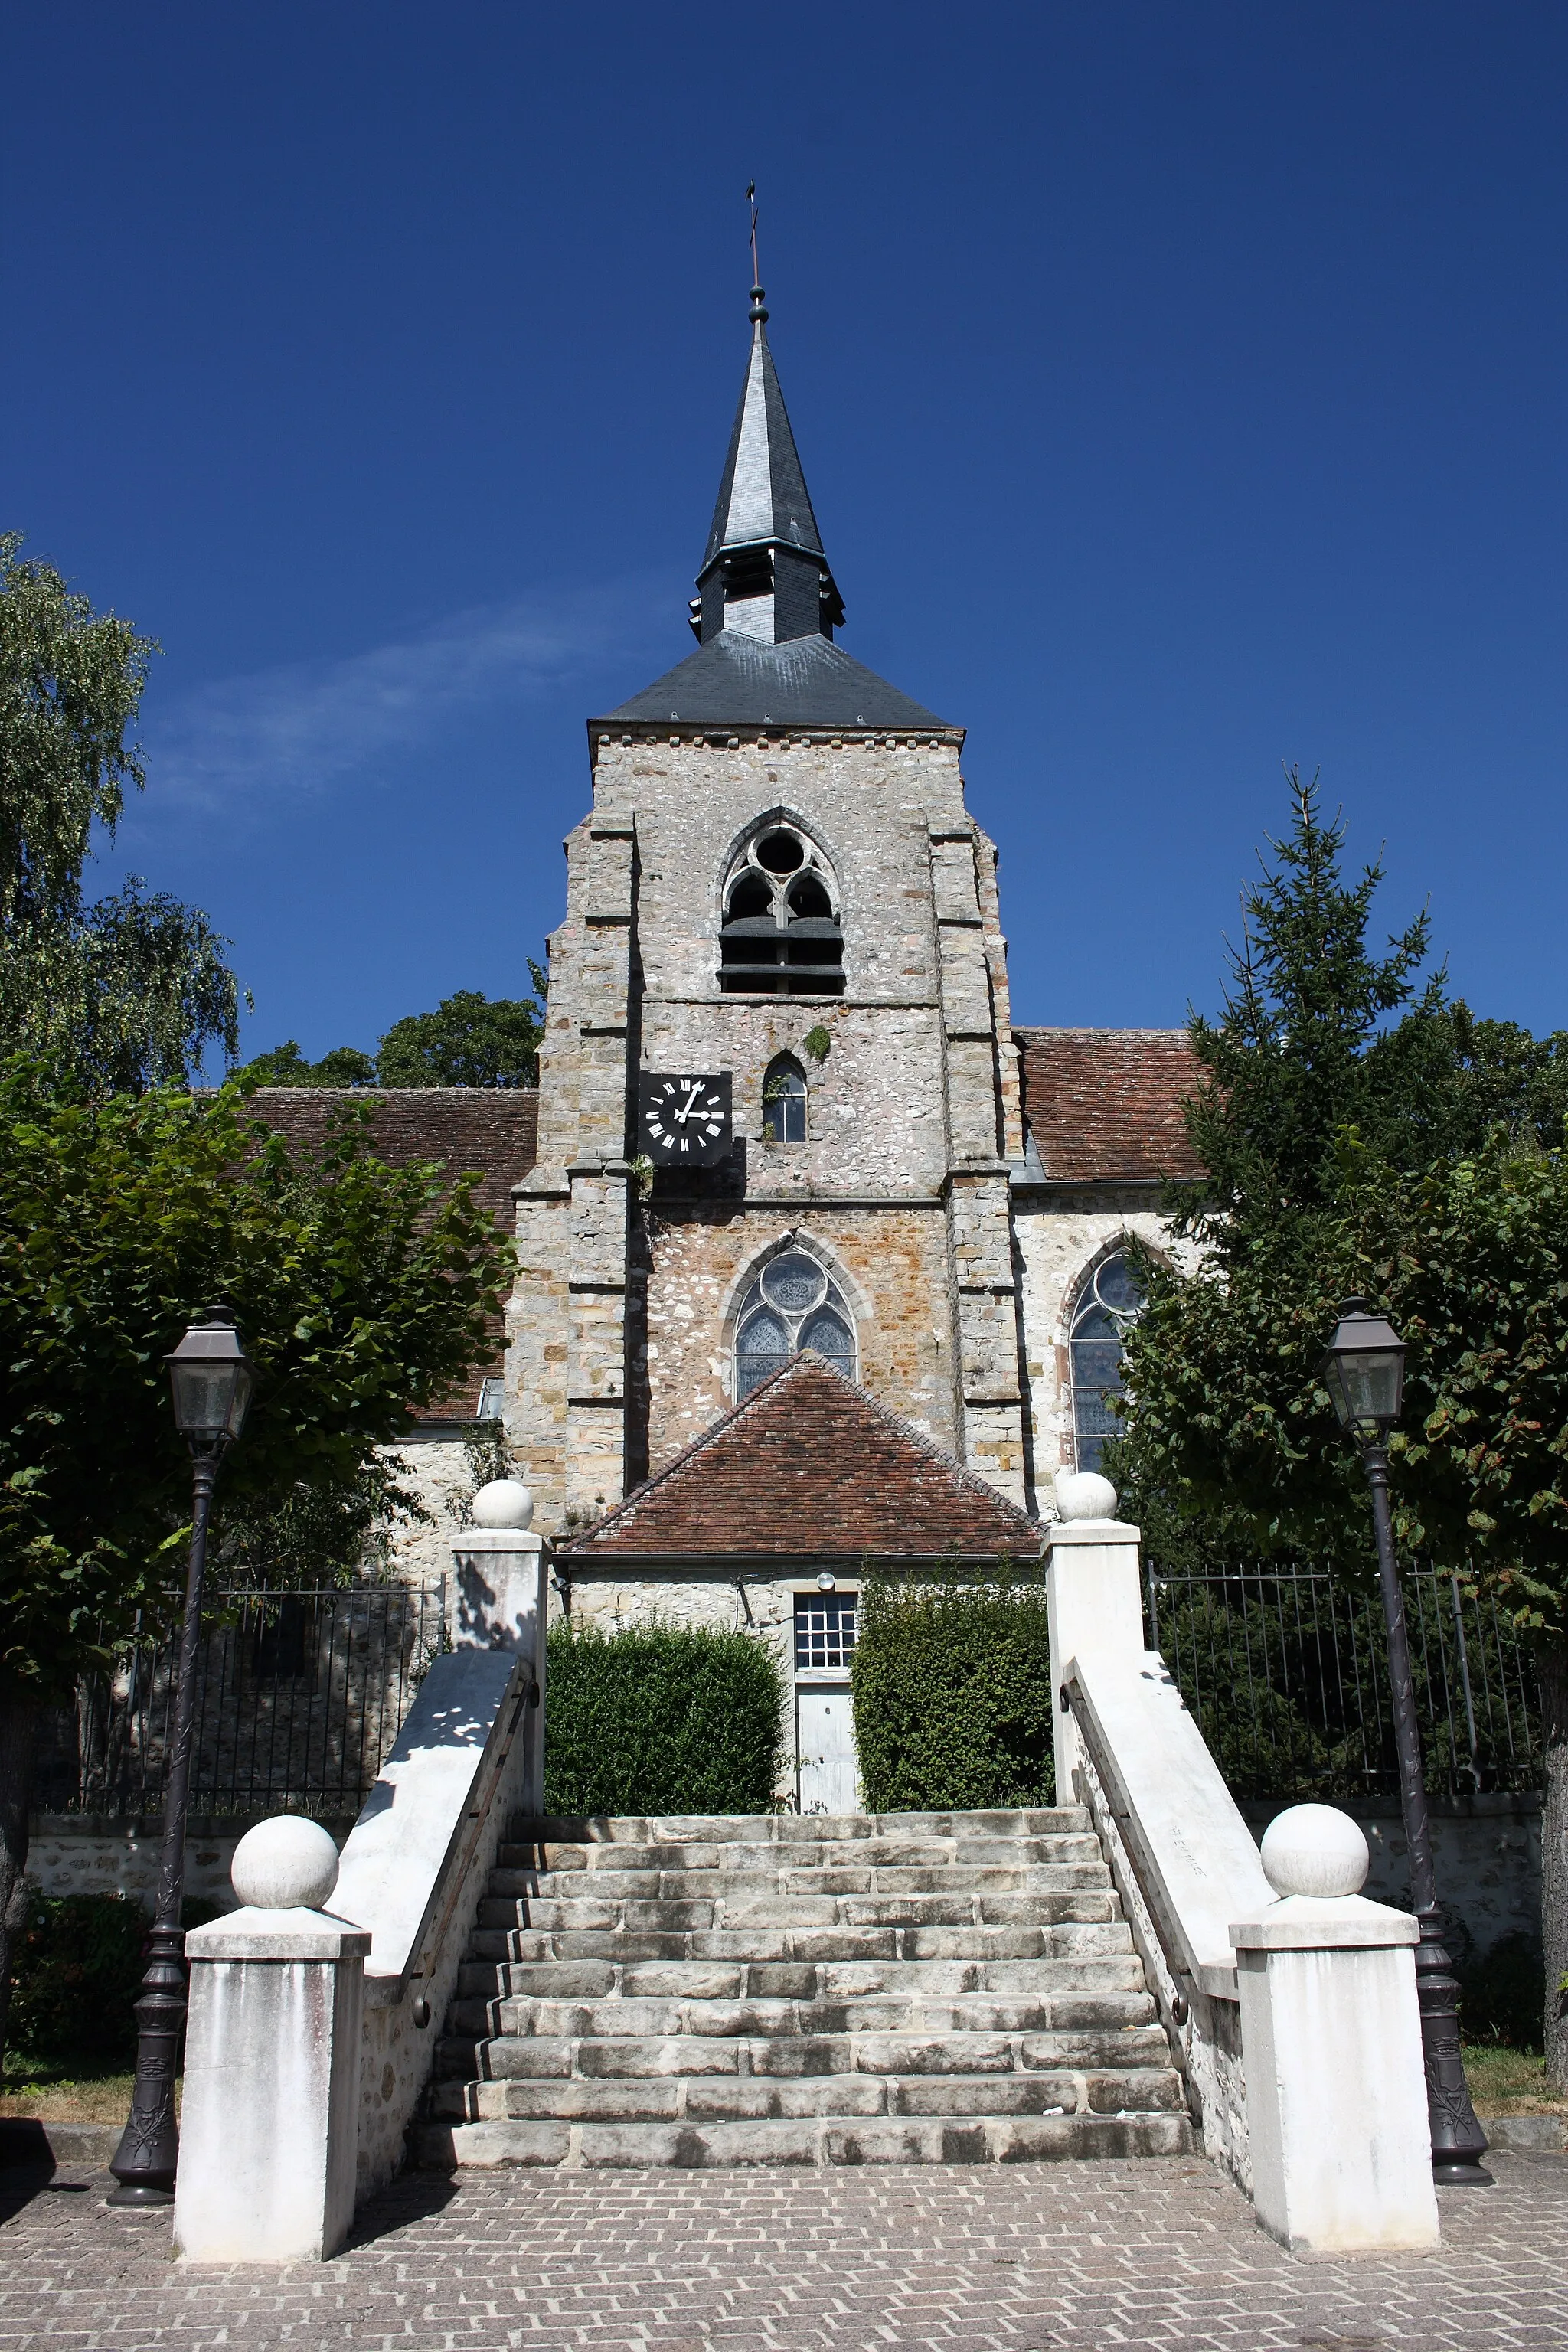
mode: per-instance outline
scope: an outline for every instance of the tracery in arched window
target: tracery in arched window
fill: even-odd
[[[726,993],[776,995],[837,995],[843,993],[843,945],[837,886],[827,858],[802,830],[782,820],[763,824],[739,852],[724,884],[719,982]]]
[[[807,1096],[804,1072],[792,1055],[781,1054],[771,1062],[764,1076],[763,1093],[763,1124],[764,1138],[774,1143],[795,1143],[806,1141]]]
[[[1123,1392],[1124,1335],[1144,1306],[1144,1293],[1125,1255],[1120,1252],[1100,1262],[1084,1288],[1073,1318],[1069,1339],[1073,1423],[1077,1465],[1081,1470],[1100,1469],[1107,1439],[1117,1434],[1122,1424],[1115,1404]]]
[[[768,1260],[744,1295],[735,1325],[736,1400],[738,1403],[799,1351],[811,1349],[848,1377],[856,1375],[856,1354],[853,1317],[839,1289],[816,1259],[803,1249],[791,1248]]]

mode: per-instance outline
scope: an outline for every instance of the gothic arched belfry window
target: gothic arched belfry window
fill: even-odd
[[[826,1358],[835,1368],[853,1379],[857,1368],[853,1318],[841,1292],[815,1256],[795,1246],[771,1258],[751,1284],[742,1302],[735,1327],[736,1402],[741,1402],[798,1351],[809,1349]]]
[[[770,820],[762,824],[736,856],[723,887],[720,982],[726,994],[840,995],[844,992],[843,943],[837,882],[824,852],[800,828],[786,822]]]
[[[1143,1308],[1144,1294],[1125,1255],[1118,1253],[1101,1261],[1084,1287],[1073,1317],[1070,1333],[1071,1389],[1076,1459],[1079,1470],[1099,1470],[1107,1439],[1119,1433],[1122,1423],[1115,1403],[1123,1392],[1124,1334]]]

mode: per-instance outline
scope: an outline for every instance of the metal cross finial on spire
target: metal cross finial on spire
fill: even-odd
[[[757,251],[757,230],[758,208],[755,198],[755,180],[748,184],[746,198],[750,206],[750,236],[752,268],[750,318],[753,323],[765,322],[769,314],[763,305],[764,289],[760,282],[760,268]]]

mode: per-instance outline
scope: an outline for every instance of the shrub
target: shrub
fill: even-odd
[[[865,1801],[875,1811],[1047,1806],[1054,1801],[1053,1710],[1044,1587],[1004,1566],[984,1584],[949,1579],[903,1585],[868,1575],[852,1669],[855,1727]]]
[[[145,1965],[143,1946],[152,1923],[150,1908],[135,1899],[105,1894],[49,1897],[31,1888],[22,1933],[13,1939],[8,2042],[18,2055],[79,2065],[85,2074],[127,2070],[134,2062],[137,2027],[133,2011]],[[183,1925],[188,1928],[216,1916],[216,1905],[192,1898],[183,1906]]]
[[[1456,1970],[1460,1981],[1459,2012],[1461,2035],[1466,2042],[1493,2043],[1525,2051],[1541,2051],[1544,2029],[1545,1978],[1542,1948],[1539,1936],[1521,1928],[1505,1934],[1478,1957],[1458,1960]]]
[[[75,1895],[53,1898],[31,1891],[23,1931],[13,1946],[13,1980],[8,2036],[16,2052],[36,2058],[77,2060],[107,2072],[132,2064],[134,2057],[137,2023],[132,2011],[144,1968],[143,1945],[152,1920],[141,1902],[110,1895]]]
[[[751,1634],[677,1627],[655,1622],[611,1633],[560,1619],[549,1631],[545,1761],[545,1808],[556,1815],[763,1812],[771,1810],[782,1759],[784,1689],[781,1670],[772,1647]]]

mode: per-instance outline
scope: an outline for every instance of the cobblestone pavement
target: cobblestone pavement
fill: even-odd
[[[1443,2191],[1444,2248],[1435,2255],[1292,2260],[1258,2231],[1246,2203],[1200,2158],[774,2175],[648,2171],[405,2177],[368,2209],[348,2250],[328,2264],[273,2271],[174,2265],[167,2213],[122,2214],[102,2204],[107,2178],[61,2175],[46,2189],[10,2175],[0,2218],[0,2352],[142,2352],[142,2347],[321,2347],[321,2352],[946,2352],[946,2347],[1092,2348],[1349,2347],[1568,2347],[1568,2158],[1502,2154],[1494,2191]]]

